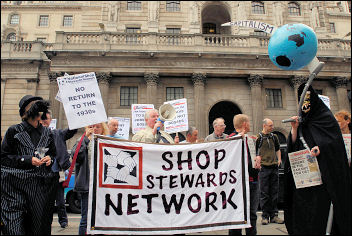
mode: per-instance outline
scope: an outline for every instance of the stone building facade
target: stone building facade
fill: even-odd
[[[297,87],[310,76],[307,68],[296,71],[285,71],[275,67],[269,59],[267,50],[270,36],[250,28],[236,27],[221,27],[222,23],[238,20],[255,20],[278,26],[290,23],[302,23],[312,27],[318,36],[318,59],[326,64],[313,83],[313,87],[330,98],[331,110],[335,112],[341,109],[350,110],[351,105],[347,95],[351,85],[351,21],[350,2],[343,1],[157,1],[1,1],[1,136],[3,137],[8,127],[20,121],[18,113],[18,102],[24,94],[38,95],[50,100],[52,104],[53,117],[58,119],[58,128],[68,127],[62,104],[55,99],[58,89],[56,78],[66,73],[73,74],[95,72],[108,116],[131,117],[131,103],[152,104],[157,108],[166,101],[185,97],[188,103],[189,124],[198,128],[200,138],[205,138],[212,130],[212,121],[217,117],[224,117],[227,125],[226,133],[233,131],[232,119],[235,114],[242,113],[249,115],[253,135],[261,130],[263,118],[268,117],[274,121],[276,131],[283,139],[289,134],[290,124],[281,124],[281,120],[297,114]],[[71,140],[69,144],[69,149],[75,141]]]

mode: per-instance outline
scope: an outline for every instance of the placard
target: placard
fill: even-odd
[[[69,128],[70,130],[79,128],[98,123],[105,122],[107,121],[107,118],[104,105],[96,78],[94,72],[65,76],[57,78],[60,94],[61,99],[63,104],[67,119]]]
[[[180,99],[166,102],[163,104],[167,103],[171,105],[175,108],[176,112],[176,116],[174,120],[170,121],[165,121],[164,124],[164,131],[168,133],[182,132],[188,130],[188,117],[187,102],[187,98],[182,98],[184,99]]]
[[[130,118],[118,117],[112,117],[112,118],[117,120],[119,124],[118,127],[117,135],[121,137],[123,139],[128,140],[129,138],[130,122]]]
[[[57,125],[57,119],[52,119],[50,124],[48,128],[52,129],[50,130],[56,129]]]
[[[324,103],[329,109],[331,109],[330,104],[330,100],[328,96],[318,94],[318,96]]]
[[[132,133],[134,134],[141,130],[142,130],[146,127],[145,118],[145,113],[147,110],[154,109],[154,105],[152,104],[133,104],[131,105],[132,117]]]
[[[351,134],[343,134],[343,137],[345,145],[348,160],[349,166],[351,163]]]
[[[316,157],[311,155],[309,149],[304,149],[306,150],[302,150],[288,154],[292,172],[294,179],[297,190],[299,188],[311,187],[312,186],[321,185],[322,183],[321,175],[318,163]]]

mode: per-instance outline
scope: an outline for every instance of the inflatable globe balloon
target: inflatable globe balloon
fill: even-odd
[[[277,29],[271,37],[269,41],[268,50],[269,57],[272,62],[278,67],[284,70],[298,70],[304,67],[309,64],[316,55],[317,51],[318,41],[315,32],[311,28],[306,25],[298,23],[299,24],[288,24],[284,25]]]

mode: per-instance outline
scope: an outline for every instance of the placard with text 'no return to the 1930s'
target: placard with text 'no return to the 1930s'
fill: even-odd
[[[68,123],[69,129],[74,129],[84,127],[90,125],[107,121],[107,118],[103,102],[97,81],[94,72],[65,76],[57,78],[60,94],[66,115]]]

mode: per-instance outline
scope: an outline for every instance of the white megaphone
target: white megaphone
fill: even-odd
[[[172,105],[166,103],[161,106],[160,105],[159,112],[159,116],[158,121],[161,121],[163,123],[166,121],[170,121],[174,119],[176,116],[176,111]],[[156,129],[158,130],[161,128],[159,127]]]

